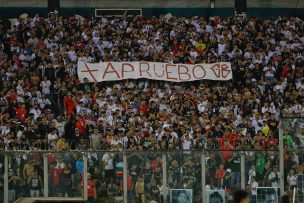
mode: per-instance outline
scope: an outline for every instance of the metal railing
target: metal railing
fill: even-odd
[[[256,181],[261,188],[274,187],[279,189],[281,194],[292,191],[295,186],[301,192],[303,183],[295,183],[294,177],[304,174],[304,144],[301,139],[304,135],[303,124],[304,118],[287,118],[281,120],[279,132],[279,145],[278,150],[244,150],[224,151],[218,150],[162,151],[129,151],[73,150],[69,148],[63,151],[39,150],[34,149],[29,150],[7,150],[0,153],[0,200],[6,203],[11,202],[21,197],[60,197],[73,198],[78,197],[84,200],[92,199],[98,202],[104,201],[121,202],[132,202],[140,198],[144,201],[171,202],[179,190],[189,191],[194,202],[207,202],[214,190],[219,196],[224,194],[224,200],[229,200],[231,192],[237,188],[247,189],[251,193],[251,198],[255,198],[252,192],[252,182]],[[291,135],[294,145],[290,146],[286,133]],[[96,193],[92,192],[92,187],[96,189]]]
[[[226,201],[233,189],[240,188],[251,190],[249,182],[250,170],[256,168],[256,172],[259,176],[259,186],[267,187],[272,185],[269,175],[279,163],[279,151],[224,151],[206,150],[204,151],[144,151],[140,152],[124,151],[76,151],[54,152],[38,151],[34,152],[24,151],[13,152],[9,151],[3,152],[1,155],[4,160],[4,170],[0,171],[4,176],[4,202],[11,202],[20,197],[68,197],[72,198],[79,197],[84,199],[93,198],[98,202],[105,199],[115,202],[132,202],[139,198],[143,198],[147,201],[168,202],[174,197],[172,191],[179,190],[192,190],[193,200],[207,203],[207,191],[224,191]],[[93,180],[96,191],[96,196],[90,192]],[[11,181],[16,175],[17,182]],[[41,182],[35,185],[40,178]],[[284,182],[284,178],[280,178],[280,180]]]

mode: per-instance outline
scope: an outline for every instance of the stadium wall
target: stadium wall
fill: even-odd
[[[187,16],[198,15],[209,16],[210,12],[209,6],[210,0],[131,0],[61,0],[61,9],[60,11],[62,15],[67,16],[76,14],[85,15],[93,15],[95,8],[143,8],[143,15],[150,17],[152,16],[156,16],[162,13],[171,13],[177,16]],[[275,18],[280,15],[288,15],[297,16],[304,19],[304,0],[248,0],[248,7],[247,11],[249,16],[258,16],[261,18]],[[2,19],[13,18],[23,13],[33,14],[37,13],[44,14],[48,12],[46,0],[0,0],[0,18]],[[215,0],[215,7],[214,14],[223,17],[234,15],[234,0]]]
[[[98,7],[111,8],[115,7],[138,8],[149,8],[153,7],[164,8],[193,8],[202,7],[206,8],[209,7],[210,0],[148,0],[150,1],[144,0],[61,0],[61,6],[67,8],[93,8]],[[248,0],[247,3],[248,7],[257,8],[304,8],[304,0]],[[47,7],[47,0],[0,0],[0,7],[40,7],[44,8]],[[234,8],[234,0],[215,0],[215,6],[219,8]]]

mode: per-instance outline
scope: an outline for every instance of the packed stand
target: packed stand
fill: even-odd
[[[201,17],[173,17],[168,19],[162,15],[151,18],[140,17],[102,18],[89,17],[81,22],[73,16],[68,18],[55,15],[44,17],[36,15],[25,19],[19,18],[11,30],[7,30],[0,23],[0,77],[0,104],[1,108],[0,139],[1,150],[55,150],[59,151],[72,150],[131,150],[224,150],[215,154],[217,164],[211,168],[213,173],[219,171],[215,181],[209,183],[211,188],[236,188],[239,174],[234,174],[232,181],[224,185],[225,174],[239,172],[230,162],[239,163],[233,152],[225,153],[226,150],[248,150],[248,156],[251,161],[248,170],[269,165],[272,170],[278,166],[274,155],[253,152],[256,150],[278,150],[278,125],[281,114],[304,114],[304,72],[303,65],[304,23],[300,19],[292,17],[281,17],[275,20],[243,19],[228,18],[209,21]],[[185,83],[174,83],[146,80],[128,80],[116,82],[92,83],[88,80],[82,84],[77,78],[77,60],[88,62],[121,61],[147,61],[194,64],[198,63],[231,62],[233,73],[233,80],[228,82],[200,81]],[[298,149],[302,147],[301,133],[292,133],[287,130],[284,134],[286,148]],[[63,164],[58,157],[50,167],[67,173],[76,163]],[[120,179],[105,180],[108,187],[116,183],[115,191],[120,191]],[[184,158],[175,163],[173,157],[170,166],[179,168],[184,165]],[[185,181],[190,182],[198,174],[190,172],[189,178],[172,184],[181,184]],[[263,185],[271,185],[272,177],[264,174]],[[12,175],[24,171],[24,163],[20,169],[11,167]],[[138,179],[145,179],[144,172],[138,169],[135,184]],[[303,165],[303,154],[298,154],[296,165]],[[42,175],[40,167],[32,171],[36,178]],[[101,166],[103,157],[99,157],[93,166]],[[186,163],[191,165],[197,161],[187,158]],[[28,157],[21,157],[20,163],[28,161]],[[60,179],[54,179],[53,184],[60,185]],[[56,187],[51,186],[53,193],[58,194]],[[32,195],[42,195],[41,191],[32,193]],[[69,191],[62,195],[74,195]],[[262,162],[253,161],[261,157]],[[248,184],[253,182],[252,175]],[[42,160],[36,157],[35,162]],[[76,177],[72,181],[79,181]],[[172,169],[174,173],[179,171]]]

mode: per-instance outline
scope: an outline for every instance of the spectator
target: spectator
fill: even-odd
[[[296,187],[297,183],[297,175],[295,174],[293,169],[291,169],[290,172],[287,177],[287,183],[290,191],[291,191]]]
[[[141,177],[139,177],[135,185],[136,203],[137,202],[145,202],[145,194],[144,190],[145,192],[144,179]]]
[[[223,179],[225,175],[224,165],[222,164],[221,163],[215,174],[217,179],[217,184],[218,188],[222,188],[224,179]]]
[[[115,165],[114,160],[114,154],[112,153],[107,153],[105,154],[104,154],[102,158],[103,164],[105,168],[105,175],[107,184],[113,184],[114,174],[115,173],[114,166]]]
[[[62,196],[65,197],[70,197],[71,195],[72,179],[71,175],[71,170],[67,164],[64,164],[64,167],[60,176],[60,183],[61,187],[60,191],[62,192]]]
[[[278,159],[277,155],[257,152],[255,150],[278,150],[278,132],[280,116],[291,113],[299,115],[304,113],[303,88],[303,21],[293,17],[281,17],[276,20],[260,20],[256,18],[242,19],[223,19],[207,20],[202,17],[173,17],[165,21],[162,16],[152,18],[126,17],[87,17],[83,23],[75,21],[74,16],[68,18],[52,14],[46,17],[36,15],[25,20],[19,20],[13,29],[5,31],[1,28],[0,37],[0,45],[4,47],[0,55],[0,146],[1,150],[47,150],[88,149],[89,145],[92,149],[113,150],[201,150],[228,150],[211,156],[207,163],[211,178],[216,176],[216,168],[223,159],[223,177],[228,178],[227,169],[231,169],[233,186],[238,182],[237,175],[238,169],[233,167],[238,163],[230,150],[246,150],[246,161],[251,162],[247,166],[256,165],[256,180],[260,186],[271,186],[273,178],[269,178]],[[174,83],[142,79],[110,82],[94,83],[87,78],[81,84],[77,77],[77,60],[93,63],[129,61],[148,61],[193,64],[225,61],[231,63],[234,80],[222,82],[204,80],[187,83]],[[191,178],[200,175],[195,165],[201,161],[195,158],[189,162],[182,154],[173,158],[168,162],[170,183],[174,187],[194,185]],[[132,170],[134,185],[142,174],[146,193],[152,186],[152,176],[160,184],[159,167],[138,167],[147,162],[151,164],[154,158],[149,157],[145,160],[133,157],[140,165]],[[284,145],[289,149],[300,149],[303,145],[303,127],[300,120],[289,123],[288,131],[284,132]],[[302,172],[303,154],[299,153],[286,156],[286,169],[295,168],[295,176]],[[72,185],[78,184],[74,175],[83,173],[83,162],[76,157],[67,156],[70,164]],[[115,172],[117,159],[101,156],[102,164],[92,161],[93,165],[101,168],[107,175]],[[26,180],[41,162],[31,163],[22,157],[19,165]],[[108,187],[115,190],[116,177],[104,176],[106,184],[96,188],[108,195]],[[189,178],[183,178],[184,172]]]
[[[231,173],[231,180],[230,187],[234,189],[239,188],[240,184],[241,175],[240,172],[240,157],[236,155],[236,153],[234,150],[232,157],[229,159],[227,164],[229,168],[230,168],[232,172]]]
[[[186,191],[183,191],[179,192],[179,193],[177,197],[177,203],[190,203],[189,197],[190,198],[188,194],[189,193],[184,192]]]
[[[258,183],[255,179],[255,177],[254,175],[251,179],[250,190],[251,194],[250,192],[250,199],[252,203],[255,203],[257,198],[257,188],[259,187]]]
[[[274,166],[273,169],[273,170],[269,175],[269,180],[271,184],[272,188],[273,187],[279,188],[280,187],[279,182],[280,179],[278,178],[280,177],[279,174],[277,167],[278,166]]]
[[[0,188],[2,192],[4,190],[4,185],[3,180],[0,180]],[[3,202],[4,200],[4,194],[2,193],[0,195],[0,202]]]
[[[39,197],[42,191],[41,192],[42,188],[42,182],[41,178],[38,174],[37,170],[34,170],[33,174],[31,174],[33,175],[28,177],[27,182],[30,188],[30,196],[33,197]]]
[[[290,197],[287,195],[283,195],[280,199],[280,203],[289,203],[290,201]]]
[[[234,203],[249,203],[248,193],[246,191],[242,190],[236,190],[233,195],[233,197]]]
[[[88,187],[88,202],[90,203],[94,203],[97,197],[96,189],[94,179],[93,180],[91,174],[86,175],[88,176],[88,183],[87,181]],[[82,183],[82,189],[83,187],[83,181]]]

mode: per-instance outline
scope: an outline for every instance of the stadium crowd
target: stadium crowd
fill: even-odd
[[[168,150],[174,154],[169,159],[169,174],[171,188],[188,187],[196,187],[195,192],[200,190],[199,184],[193,184],[200,175],[199,158],[180,153],[172,152],[177,150],[223,150],[223,152],[216,152],[208,158],[207,183],[212,188],[236,188],[240,182],[239,157],[231,150],[249,150],[247,156],[249,164],[246,169],[251,174],[248,178],[248,185],[278,186],[277,170],[278,158],[275,152],[257,153],[253,150],[278,150],[278,126],[281,113],[304,114],[304,22],[294,17],[281,17],[275,20],[261,20],[257,18],[241,19],[234,18],[207,20],[202,17],[175,17],[167,18],[163,15],[151,18],[139,17],[87,18],[81,22],[74,16],[67,18],[56,15],[45,17],[37,15],[33,17],[19,18],[12,29],[7,30],[0,23],[0,105],[1,109],[0,130],[0,150],[54,150],[58,151],[73,150],[94,150],[119,151]],[[77,77],[77,60],[88,62],[123,61],[147,61],[194,64],[198,63],[231,62],[233,73],[233,80],[225,82],[213,81],[201,81],[182,83],[175,83],[147,80],[129,80],[114,82],[92,83],[88,81],[81,84]],[[143,197],[146,190],[150,194],[159,194],[162,189],[160,156],[140,155],[134,152],[137,162],[129,164],[130,180],[128,187],[131,197],[141,200],[158,196]],[[81,174],[81,155],[58,155],[49,159],[52,182],[52,193],[58,195],[55,185],[64,187],[65,195],[71,195],[69,184],[77,185],[77,181],[81,181],[76,174]],[[31,196],[40,195],[38,191],[42,186],[41,156],[21,156],[17,154],[12,157],[11,173],[14,178],[10,181],[16,184],[23,179],[23,185],[34,183],[33,191],[27,191]],[[90,157],[93,179],[104,180],[107,188],[121,193],[121,179],[117,166],[121,157],[113,152]],[[284,131],[284,142],[287,149],[296,149],[303,147],[303,127],[295,131]],[[286,155],[287,172],[298,169],[303,164],[303,154]],[[91,191],[89,196],[93,198],[97,194]],[[15,199],[16,193],[11,193],[11,200]],[[94,189],[96,181],[90,183]]]

